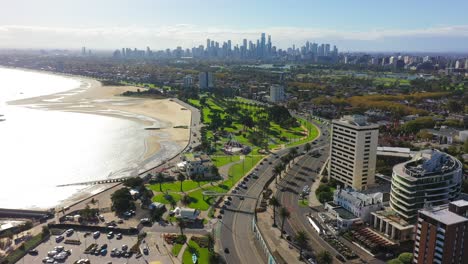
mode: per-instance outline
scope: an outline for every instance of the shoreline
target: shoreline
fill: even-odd
[[[160,99],[125,97],[120,95],[125,91],[139,89],[134,86],[105,86],[100,82],[92,78],[35,70],[12,67],[3,67],[10,69],[54,75],[80,81],[81,85],[73,89],[56,93],[11,101],[7,101],[6,105],[24,107],[39,110],[69,112],[84,114],[100,115],[115,118],[120,118],[139,123],[144,128],[157,126],[158,130],[146,130],[144,152],[137,159],[137,167],[129,176],[138,176],[145,174],[179,155],[189,145],[191,133],[191,124],[192,112],[182,110],[185,106],[172,99]],[[71,207],[117,186],[113,184],[109,185],[105,184],[84,188],[71,196],[59,202],[52,208]],[[173,128],[182,125],[188,126],[188,129]]]

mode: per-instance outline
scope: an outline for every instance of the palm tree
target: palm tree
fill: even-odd
[[[309,238],[306,233],[302,230],[298,231],[295,237],[296,242],[298,245],[300,249],[299,261],[300,260],[302,260],[302,255],[303,249],[307,247],[309,239]]]
[[[208,243],[208,249],[210,252],[214,251],[214,247],[215,241],[213,235],[210,233],[208,233],[205,237]]]
[[[183,231],[187,226],[186,222],[182,219],[178,218],[177,220],[177,224],[180,230],[180,232],[183,237],[183,234],[184,236]]]
[[[324,251],[319,252],[317,255],[317,263],[320,264],[331,264],[333,260],[333,258],[330,253],[330,252],[324,250]]]
[[[275,174],[275,181],[276,185],[278,183],[277,180],[277,176],[280,176],[281,178],[281,174],[283,170],[281,165],[276,165],[273,170]]]
[[[177,202],[173,199],[172,198],[169,202],[172,208],[173,210],[177,204]]]
[[[189,204],[191,199],[190,199],[191,197],[190,196],[186,194],[186,195],[183,196],[181,200],[182,204],[187,205]]]
[[[289,154],[294,158],[297,154],[297,149],[294,147],[290,149]]]
[[[288,219],[290,217],[290,213],[288,209],[285,207],[281,207],[280,210],[280,216],[282,220],[281,227],[281,237],[283,237],[284,230],[284,226],[286,219]]]
[[[158,174],[157,172],[156,179],[159,184],[159,187],[161,193],[162,191],[162,183],[164,179],[164,177],[162,173],[160,171]]]
[[[183,181],[187,178],[181,173],[179,173],[177,177],[177,180],[180,181],[180,191],[183,192]]]
[[[311,149],[311,144],[310,143],[306,143],[304,147],[306,152],[309,152]]]
[[[276,221],[276,208],[281,205],[278,199],[274,196],[269,200],[269,205],[273,206],[273,218],[274,220],[273,227],[276,227],[277,226]]]

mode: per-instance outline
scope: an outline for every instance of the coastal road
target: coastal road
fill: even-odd
[[[313,182],[319,180],[316,171],[320,170],[328,157],[329,149],[329,145],[327,144],[321,147],[320,157],[316,158],[309,155],[305,155],[298,160],[296,164],[291,167],[284,178],[279,182],[278,187],[285,190],[277,192],[277,197],[282,205],[288,208],[291,214],[290,218],[286,220],[285,228],[285,232],[293,237],[299,230],[305,231],[310,239],[309,244],[310,248],[313,249],[315,254],[323,250],[329,251],[333,255],[338,255],[339,253],[319,236],[313,227],[309,224],[307,216],[311,215],[318,220],[318,211],[323,211],[323,207],[311,209],[310,207],[299,205],[300,198],[299,195],[305,185],[312,186]],[[362,251],[353,247],[352,249],[357,253],[360,259],[368,263],[379,264],[383,262]],[[281,223],[280,215],[277,215],[277,223]],[[335,263],[340,263],[336,258]],[[353,263],[360,261],[354,260]],[[309,195],[316,195],[312,193]]]
[[[242,263],[265,263],[265,258],[259,252],[254,242],[254,234],[252,230],[252,226],[257,199],[249,199],[239,200],[239,198],[233,198],[232,204],[225,211],[221,224],[220,237],[222,238],[221,245],[226,262],[235,264]],[[286,148],[278,151],[274,154],[268,156],[265,161],[258,165],[255,170],[259,177],[257,180],[251,179],[247,182],[248,189],[240,192],[250,196],[257,196],[263,191],[263,187],[273,175],[273,169],[276,165],[281,163],[280,157],[288,154],[291,148]],[[326,141],[326,135],[321,134],[315,141],[322,143]],[[300,154],[303,150],[303,145],[297,149]],[[224,253],[225,248],[229,249],[229,253]]]

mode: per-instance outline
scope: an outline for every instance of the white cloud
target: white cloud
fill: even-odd
[[[302,45],[305,40],[316,41],[326,41],[344,43],[352,41],[357,42],[375,42],[390,38],[468,38],[468,25],[450,26],[442,26],[427,28],[407,30],[383,29],[376,29],[369,31],[345,31],[326,29],[287,27],[255,28],[245,30],[214,27],[207,28],[189,24],[182,24],[173,26],[159,27],[120,27],[98,28],[77,28],[28,26],[6,25],[0,27],[0,47],[7,48],[78,48],[82,46],[98,49],[114,49],[124,47],[141,47],[149,46],[155,49],[173,48],[180,45],[185,48],[206,43],[206,37],[221,42],[228,39],[232,39],[233,43],[240,43],[243,38],[255,41],[263,31],[271,35],[274,44],[280,47],[286,47],[293,44]]]

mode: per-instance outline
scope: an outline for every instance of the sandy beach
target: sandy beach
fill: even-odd
[[[72,77],[66,76],[70,78],[78,78],[82,83],[81,87],[68,91],[54,94],[8,102],[11,105],[20,105],[32,108],[81,113],[102,115],[127,119],[143,123],[148,128],[158,128],[154,130],[148,130],[150,136],[145,139],[146,147],[143,163],[160,150],[160,140],[166,140],[176,142],[182,149],[186,146],[188,142],[190,134],[190,129],[180,128],[173,128],[176,126],[190,126],[191,118],[191,112],[187,110],[177,103],[169,99],[154,99],[127,97],[121,96],[122,93],[129,90],[136,91],[139,87],[129,86],[104,86],[98,81],[91,79],[79,77]]]

